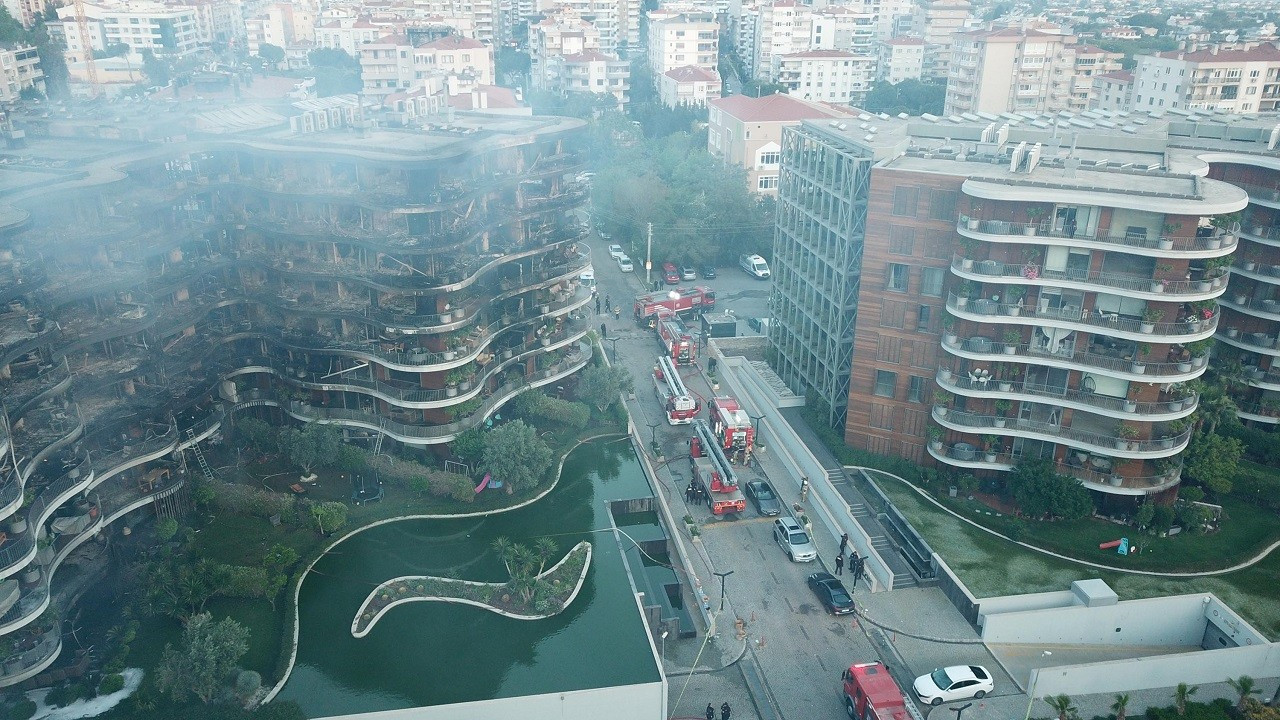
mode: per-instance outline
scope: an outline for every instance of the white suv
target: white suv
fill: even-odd
[[[817,551],[810,538],[794,517],[780,517],[774,522],[773,535],[775,540],[793,562],[811,562],[817,559]]]

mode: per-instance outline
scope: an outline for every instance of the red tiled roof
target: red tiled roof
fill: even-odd
[[[447,50],[462,49],[481,49],[486,47],[483,43],[477,40],[456,35],[452,35],[425,43],[419,46],[420,48],[443,49]]]
[[[712,82],[718,82],[720,79],[718,75],[696,66],[683,66],[668,71],[663,75],[679,82],[697,81]]]
[[[806,119],[818,119],[837,116],[833,109],[814,103],[810,103],[782,94],[775,94],[765,97],[755,98],[744,95],[737,95],[709,100],[709,104],[742,122],[796,122]]]
[[[525,107],[517,98],[513,90],[493,85],[478,85],[474,88],[487,94],[487,108],[473,107],[474,94],[470,92],[465,92],[450,96],[447,101],[449,105],[458,109],[467,110],[476,109],[480,110],[489,109],[511,109]]]
[[[1131,83],[1135,77],[1132,72],[1121,70],[1098,74],[1094,77]]]
[[[581,53],[570,54],[562,56],[563,61],[571,63],[599,61],[603,61],[607,62],[617,60],[617,58],[595,50],[588,50]]]
[[[812,50],[786,54],[779,56],[783,58],[853,58],[861,56],[851,52],[835,50]]]
[[[1256,61],[1280,61],[1280,48],[1271,43],[1264,43],[1248,49],[1221,49],[1216,54],[1209,50],[1201,50],[1190,52],[1169,51],[1157,53],[1158,57],[1169,59],[1181,59],[1198,63]]]

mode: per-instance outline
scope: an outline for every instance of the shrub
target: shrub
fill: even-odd
[[[467,476],[459,474],[442,472],[433,472],[427,478],[429,492],[434,496],[447,497],[460,502],[473,502],[476,495],[472,481]]]
[[[214,493],[211,502],[213,506],[236,514],[249,515],[266,518],[276,515],[285,516],[287,509],[294,503],[290,497],[270,491],[245,485],[229,484],[221,487]]]
[[[237,674],[235,682],[235,693],[238,698],[247,699],[257,692],[261,688],[262,682],[261,675],[257,672],[249,670],[242,670]]]
[[[156,522],[155,531],[158,540],[162,542],[168,542],[177,534],[179,527],[177,520],[173,518],[164,518]]]
[[[12,720],[28,720],[37,712],[37,704],[32,700],[25,698],[9,709],[8,717]]]
[[[106,675],[101,681],[98,688],[99,695],[108,695],[119,691],[123,689],[125,682],[123,675],[117,673]]]

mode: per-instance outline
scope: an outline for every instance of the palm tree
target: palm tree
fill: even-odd
[[[554,557],[558,550],[558,545],[550,537],[542,537],[537,540],[534,550],[539,562],[538,575],[541,575],[550,559]]]
[[[511,574],[510,558],[512,553],[513,543],[506,536],[500,536],[494,539],[491,547],[503,562],[509,575]]]
[[[1186,704],[1190,696],[1194,695],[1199,688],[1196,686],[1192,686],[1182,682],[1177,685],[1173,694],[1175,700],[1176,710],[1179,716],[1185,715]]]
[[[1238,693],[1237,709],[1243,711],[1247,701],[1251,695],[1260,693],[1260,689],[1256,688],[1255,680],[1251,676],[1243,675],[1238,678],[1233,679],[1229,678],[1226,682],[1232,689]]]
[[[513,575],[532,577],[534,574],[532,571],[536,561],[536,557],[533,551],[526,546],[519,544],[515,544],[511,551],[511,564],[514,569]]]
[[[1130,700],[1130,693],[1120,693],[1115,696],[1115,701],[1110,707],[1115,713],[1115,720],[1126,720],[1127,705]]]
[[[1075,714],[1077,709],[1073,704],[1071,698],[1065,694],[1061,694],[1054,696],[1046,696],[1044,700],[1057,714],[1059,720],[1069,720],[1069,717]]]

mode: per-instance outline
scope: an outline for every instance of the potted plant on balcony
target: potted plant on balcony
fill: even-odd
[[[995,407],[997,415],[994,420],[996,428],[1002,428],[1006,426],[1008,415],[1012,408],[1012,400],[1002,398],[995,403]]]
[[[1145,360],[1151,351],[1151,345],[1147,343],[1143,343],[1138,346],[1137,353],[1137,357],[1133,358],[1130,367],[1130,371],[1135,374],[1145,374]]]
[[[955,397],[951,393],[941,390],[937,390],[934,394],[934,412],[940,417],[945,417],[948,411],[948,407]]]
[[[957,290],[956,307],[960,309],[966,308],[970,297],[974,290],[974,285],[971,281],[966,281],[959,286]]]
[[[931,425],[928,429],[927,432],[930,448],[935,451],[939,451],[942,449],[944,432],[940,427]]]
[[[942,325],[944,329],[944,342],[950,345],[954,345],[958,342],[958,338],[954,329],[955,321],[954,317],[947,315],[942,321]]]
[[[1154,332],[1155,326],[1164,316],[1164,311],[1158,308],[1148,307],[1144,310],[1140,327],[1140,332],[1146,334],[1150,334]]]
[[[1026,288],[1020,285],[1016,285],[1009,288],[1006,294],[1008,304],[1005,309],[1007,314],[1015,317],[1020,315],[1021,307],[1021,302],[1026,293]]]
[[[1137,408],[1137,403],[1136,399],[1140,391],[1140,387],[1138,383],[1129,383],[1128,395],[1123,402],[1123,407],[1125,412],[1135,412]]]
[[[995,463],[1000,450],[999,443],[999,437],[995,435],[984,435],[982,438],[984,445],[984,459],[986,463]]]
[[[551,329],[549,325],[543,325],[535,332],[539,340],[541,346],[546,347],[550,345],[551,338],[550,337]]]
[[[1028,219],[1028,223],[1024,228],[1024,234],[1028,236],[1033,236],[1036,234],[1040,216],[1044,214],[1044,209],[1040,207],[1029,207],[1026,211],[1026,215]]]
[[[966,224],[967,229],[972,230],[978,230],[981,221],[978,216],[982,210],[981,206],[973,206],[970,210],[971,214],[963,217]]]
[[[1191,354],[1191,364],[1193,368],[1199,368],[1204,366],[1207,362],[1208,356],[1214,342],[1210,337],[1206,339],[1192,342],[1187,344],[1186,348]]]
[[[459,384],[463,376],[455,369],[448,372],[445,377],[445,397],[455,397],[459,391]]]
[[[1130,442],[1139,435],[1139,431],[1136,427],[1122,423],[1118,425],[1115,430],[1115,446],[1117,450],[1129,450],[1137,443]]]
[[[1017,330],[1010,328],[1005,331],[1003,336],[1004,346],[1004,353],[1010,355],[1016,354],[1018,346],[1022,341],[1022,334]]]
[[[1182,227],[1182,223],[1165,223],[1162,227],[1162,234],[1158,241],[1158,248],[1162,250],[1171,250],[1173,247],[1173,234],[1179,231]]]
[[[1211,217],[1209,222],[1217,230],[1216,236],[1226,242],[1225,238],[1235,233],[1240,226],[1243,215],[1240,211],[1236,211]]]

